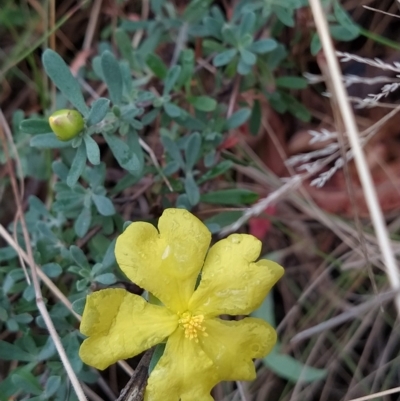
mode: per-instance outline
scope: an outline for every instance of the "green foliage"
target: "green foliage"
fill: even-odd
[[[121,20],[116,31],[106,26],[97,47],[100,52],[75,77],[61,56],[48,48],[42,55],[43,68],[58,90],[56,103],[83,115],[83,128],[70,140],[60,141],[52,131],[47,118],[56,110],[44,110],[42,115],[34,115],[24,120],[21,110],[14,113],[12,127],[15,149],[10,147],[10,156],[14,161],[18,157],[17,171],[20,178],[33,177],[44,182],[48,190],[42,200],[33,196],[29,197],[25,217],[35,261],[71,301],[75,312],[82,313],[87,293],[100,288],[124,284],[126,279],[116,265],[114,255],[115,238],[123,229],[126,203],[136,202],[142,188],[146,189],[144,205],[193,209],[201,203],[234,207],[250,205],[257,201],[258,193],[235,187],[233,166],[237,162],[249,164],[220,149],[226,137],[246,125],[251,134],[257,134],[261,126],[263,101],[255,100],[250,108],[240,95],[249,90],[265,100],[279,113],[288,113],[304,121],[310,120],[310,112],[297,100],[296,91],[306,88],[306,82],[290,57],[280,35],[283,29],[295,27],[295,11],[307,4],[307,0],[267,1],[263,0],[237,1],[230,18],[211,0],[191,0],[183,12],[168,0],[150,2],[150,19],[137,21]],[[0,401],[19,396],[32,400],[75,400],[51,340],[43,334],[44,324],[36,308],[33,287],[28,285],[15,251],[7,245],[0,249],[0,332],[14,333],[0,341],[0,359],[18,361],[18,367],[0,383]],[[81,381],[92,384],[99,375],[80,361],[78,351],[82,338],[77,329],[77,323],[67,308],[44,288],[44,294],[52,318],[76,373]],[[303,366],[279,350],[264,362],[279,375],[291,381],[315,381],[325,373]],[[352,40],[360,31],[338,2],[333,1],[333,14],[329,16],[331,33],[337,40]],[[226,211],[204,220],[211,231],[216,233],[239,218],[243,212]],[[21,26],[28,16],[14,13],[9,17],[6,9],[0,12],[0,20],[12,26]],[[106,87],[107,92],[93,101],[87,101],[87,86]],[[233,111],[226,93],[238,82],[238,100]],[[7,227],[24,245],[21,225]],[[315,34],[310,46],[315,53],[321,48]],[[138,29],[144,33],[133,47],[133,39]],[[148,153],[148,145],[154,143],[154,155]],[[0,152],[0,164],[6,163],[6,155]],[[2,179],[1,184],[7,187],[8,179]],[[114,43],[118,51],[112,52]]]

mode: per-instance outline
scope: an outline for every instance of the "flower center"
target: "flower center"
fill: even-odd
[[[186,313],[181,314],[180,318],[178,322],[185,331],[185,337],[198,343],[198,336],[199,332],[205,336],[209,336],[205,332],[206,328],[203,327],[204,315],[200,315],[194,316],[189,312],[184,312]]]

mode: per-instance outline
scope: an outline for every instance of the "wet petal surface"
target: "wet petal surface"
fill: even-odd
[[[193,292],[197,277],[202,266],[211,240],[211,234],[204,224],[193,215],[185,210],[177,209],[167,209],[160,218],[158,225],[159,231],[149,223],[139,222],[132,223],[117,239],[115,253],[117,261],[120,267],[130,280],[150,292],[158,298],[170,309],[178,313],[187,310],[188,302]]]
[[[169,338],[163,355],[150,375],[146,390],[145,401],[213,401],[210,392],[218,381],[218,377],[210,359],[196,342],[185,338],[183,330],[178,328]]]
[[[161,342],[177,329],[178,317],[166,308],[147,303],[143,298],[128,292],[123,289],[106,289],[94,293],[88,296],[80,328],[82,333],[89,337],[82,343],[79,354],[82,360],[87,364],[102,370],[119,360],[132,357]]]
[[[207,336],[203,336],[199,337],[199,343],[203,350],[213,361],[213,368],[218,376],[220,381],[239,380],[253,380],[256,376],[255,368],[252,359],[266,356],[272,349],[276,342],[276,332],[270,325],[261,319],[253,318],[246,318],[239,321],[227,321],[219,319],[210,319],[206,321],[204,325],[206,329]]]
[[[210,250],[202,271],[201,281],[189,303],[189,308],[193,313],[202,314],[211,317],[223,314],[236,315],[248,314],[259,306],[271,288],[283,274],[284,270],[281,266],[274,262],[266,260],[261,260],[256,263],[254,261],[259,257],[261,249],[261,242],[253,236],[244,234],[234,234],[216,243]]]

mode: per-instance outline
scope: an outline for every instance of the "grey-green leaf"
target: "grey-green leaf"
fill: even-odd
[[[248,33],[252,33],[253,29],[254,29],[255,23],[256,18],[254,12],[247,12],[242,18],[242,20],[240,24],[239,32],[239,36],[242,37],[246,34]]]
[[[122,98],[123,88],[123,82],[119,64],[118,62],[112,53],[106,50],[101,57],[101,63],[102,71],[104,79],[109,91],[110,97],[112,102],[116,105],[120,104]]]
[[[238,127],[247,121],[251,114],[251,109],[247,108],[244,108],[237,111],[228,119],[226,123],[228,129],[233,129]]]
[[[194,206],[199,202],[200,198],[200,192],[198,187],[193,177],[192,173],[188,173],[186,177],[184,182],[185,190],[186,194],[191,205]]]
[[[168,102],[163,105],[164,110],[168,116],[169,116],[172,118],[176,118],[180,116],[181,114],[181,109],[177,106],[174,104],[170,102]]]
[[[104,216],[110,216],[115,214],[115,209],[113,204],[111,200],[105,196],[104,195],[100,195],[92,194],[92,199],[99,213]]]
[[[95,281],[100,283],[101,284],[106,285],[110,285],[115,283],[116,282],[116,278],[114,274],[112,273],[105,273],[100,275],[95,278]]]
[[[216,100],[208,96],[195,96],[197,97],[192,97],[188,98],[188,101],[198,110],[206,112],[210,112],[215,110],[217,106],[217,104]]]
[[[50,133],[46,134],[40,134],[32,137],[30,141],[30,145],[31,147],[42,148],[56,148],[54,149],[70,147],[72,142],[73,141],[62,141],[58,140],[54,133]]]
[[[89,268],[89,265],[85,255],[83,251],[78,247],[74,245],[71,245],[70,250],[70,254],[72,258],[77,265],[82,268]]]
[[[323,369],[319,369],[305,365],[290,356],[273,351],[267,357],[263,358],[264,364],[271,370],[280,377],[288,380],[294,383],[300,382],[309,383],[322,379],[326,376],[327,370]]]
[[[251,44],[248,49],[249,50],[255,53],[262,54],[269,52],[277,48],[277,43],[274,39],[266,38],[267,39],[262,39]]]
[[[103,120],[109,110],[109,105],[110,101],[108,99],[104,98],[97,98],[93,103],[88,115],[87,120],[87,126],[91,126],[97,124]]]
[[[20,127],[21,131],[30,134],[37,134],[52,133],[52,130],[47,120],[41,119],[26,119],[28,120],[23,120],[20,125]]]
[[[25,361],[29,362],[34,360],[34,356],[24,351],[20,348],[17,346],[11,343],[1,340],[0,341],[0,359],[6,361],[10,361],[14,360],[21,361]]]
[[[213,64],[215,67],[219,67],[223,66],[227,64],[235,57],[237,53],[237,49],[228,49],[216,55],[213,60]]]
[[[137,156],[133,154],[128,145],[116,136],[112,135],[103,134],[104,137],[113,154],[121,167],[130,172],[134,174],[141,170],[141,166]]]
[[[98,145],[96,141],[89,135],[84,135],[84,140],[86,147],[86,154],[89,161],[94,165],[98,165],[100,162],[100,150]]]
[[[63,59],[57,53],[50,49],[47,49],[43,54],[42,61],[47,74],[61,92],[84,116],[88,116],[88,108],[83,97],[79,84],[75,77],[72,74],[69,68]]]
[[[201,143],[201,135],[197,132],[192,134],[191,134],[186,143],[185,150],[186,167],[187,171],[191,171],[194,166],[198,158],[200,153]]]
[[[181,67],[179,65],[175,65],[171,68],[170,68],[167,74],[164,85],[163,96],[169,94],[172,89],[177,81],[181,71]]]
[[[68,175],[67,180],[67,184],[69,187],[73,187],[77,182],[84,170],[86,163],[87,158],[86,153],[86,148],[84,143],[83,141],[77,150],[70,169]]]
[[[84,207],[81,212],[78,216],[74,223],[74,230],[78,237],[82,238],[87,233],[90,226],[92,217],[91,210],[90,208]]]
[[[182,156],[178,147],[175,142],[170,139],[169,137],[165,136],[161,136],[161,141],[165,149],[172,159],[179,164],[181,168],[184,168],[185,166]]]
[[[48,399],[55,394],[55,392],[59,389],[61,382],[61,377],[59,376],[51,376],[47,379],[46,383],[45,388],[44,398]]]

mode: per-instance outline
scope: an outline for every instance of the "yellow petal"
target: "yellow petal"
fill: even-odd
[[[183,312],[187,310],[188,302],[193,292],[198,274],[203,264],[211,239],[211,234],[203,223],[188,211],[179,209],[166,209],[158,222],[159,233],[151,224],[140,222],[133,223],[117,238],[115,253],[118,264],[130,280],[150,292],[158,298],[170,309],[176,312]]]
[[[202,273],[201,282],[190,300],[189,309],[193,314],[203,314],[209,317],[216,316],[223,314],[235,315],[248,314],[259,306],[271,288],[283,274],[283,268],[275,262],[264,260],[254,263],[259,256],[261,249],[261,242],[251,235],[239,234],[233,234],[215,244],[208,253]]]
[[[270,325],[261,319],[253,318],[246,318],[240,321],[226,321],[215,318],[206,320],[204,324],[206,328],[207,337],[203,336],[199,336],[199,342],[202,348],[209,357],[213,360],[214,366],[220,381],[245,380],[254,380],[256,376],[254,365],[252,359],[266,356],[272,349],[276,342],[276,332]]]
[[[94,293],[88,296],[81,322],[80,331],[88,337],[82,344],[79,353],[82,360],[87,364],[102,370],[119,360],[132,357],[161,342],[176,329],[178,322],[178,317],[166,308],[149,304],[142,298],[121,289],[106,289]]]
[[[210,394],[211,390],[219,380],[211,360],[209,358],[194,340],[190,340],[184,337],[184,331],[179,327],[169,338],[163,355],[150,375],[147,386],[145,396],[145,401],[214,401]]]

